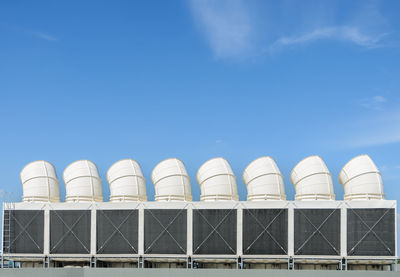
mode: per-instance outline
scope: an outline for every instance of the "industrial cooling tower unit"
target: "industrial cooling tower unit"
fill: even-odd
[[[335,200],[331,176],[325,164],[319,156],[312,156],[301,161],[293,170],[290,177],[296,189],[295,201],[287,201],[282,176],[274,160],[268,156],[253,161],[244,171],[243,178],[248,190],[248,201],[238,201],[235,177],[227,161],[221,158],[209,160],[198,170],[197,179],[201,189],[201,202],[192,201],[189,178],[183,163],[176,159],[168,159],[158,164],[151,175],[156,191],[155,202],[147,202],[144,178],[139,165],[134,160],[122,160],[112,166],[106,175],[111,189],[110,202],[102,202],[101,183],[96,166],[88,161],[79,161],[72,164],[64,171],[64,178],[67,188],[66,203],[59,202],[58,183],[52,164],[41,161],[27,165],[34,168],[33,173],[21,172],[21,179],[24,186],[23,203],[3,203],[3,250],[2,259],[20,262],[24,266],[56,267],[70,265],[81,265],[93,267],[140,267],[225,268],[326,269],[373,269],[386,270],[397,263],[396,234],[396,201],[384,199],[380,174],[368,156],[359,156],[349,162],[340,173],[339,180],[343,185],[345,192],[344,201]]]

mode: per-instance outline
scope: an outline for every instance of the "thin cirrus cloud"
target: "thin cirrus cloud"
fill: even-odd
[[[205,38],[216,58],[232,58],[251,55],[268,54],[290,47],[305,45],[321,40],[331,40],[347,42],[362,47],[371,49],[384,46],[383,40],[390,34],[387,30],[388,24],[386,19],[380,12],[377,6],[368,1],[360,2],[359,8],[354,10],[347,21],[321,18],[320,13],[302,2],[299,8],[305,10],[301,12],[289,7],[294,5],[295,1],[288,5],[284,4],[275,6],[256,1],[256,9],[247,2],[243,0],[228,1],[224,0],[190,0],[190,8],[194,21]],[[305,13],[309,16],[306,19],[298,15]],[[259,18],[264,14],[271,15],[271,17]],[[334,10],[335,8],[325,7]]]
[[[375,95],[377,96],[372,96],[374,97],[360,99],[359,102],[360,106],[368,109],[375,110],[383,110],[385,105],[386,102],[387,104],[387,98],[384,98],[386,97],[379,95]]]
[[[239,0],[230,1],[222,0],[218,1],[210,0],[192,0],[190,3],[191,10],[196,23],[199,29],[204,35],[213,52],[217,57],[222,58],[239,55],[249,49],[251,42],[251,34],[253,26],[249,13],[244,2]]]
[[[345,41],[361,46],[368,48],[376,48],[382,46],[381,43],[382,39],[387,35],[387,33],[383,33],[376,35],[369,35],[361,31],[358,27],[352,26],[339,26],[335,27],[329,27],[319,28],[304,34],[298,36],[286,37],[282,37],[278,39],[267,48],[271,51],[285,47],[304,44],[319,40],[332,40]]]
[[[54,36],[46,32],[42,31],[35,30],[23,28],[11,24],[1,23],[0,21],[0,27],[2,27],[7,30],[21,34],[30,37],[47,41],[52,42],[58,41],[58,39]]]
[[[37,38],[49,41],[57,41],[57,38],[53,36],[43,32],[37,31],[24,31],[28,34]]]
[[[364,118],[362,121],[354,122],[349,126],[348,130],[343,133],[347,134],[347,139],[344,143],[345,147],[356,148],[367,147],[384,145],[396,143],[400,143],[400,114],[397,110],[395,111],[391,111],[383,112],[383,114],[375,115]]]

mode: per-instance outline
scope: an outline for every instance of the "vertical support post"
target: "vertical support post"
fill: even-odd
[[[241,257],[243,254],[243,214],[243,209],[241,205],[240,204],[237,208],[237,253],[238,257]]]
[[[346,257],[347,255],[347,209],[343,203],[342,203],[341,207],[340,228],[340,252],[342,257]]]
[[[96,219],[97,221],[96,214],[96,205],[92,205],[91,208],[91,231],[90,250],[90,254],[94,256],[95,254],[96,256],[96,244],[97,240],[96,235],[97,235],[96,228]]]
[[[292,262],[292,266],[291,264],[292,270],[295,270],[295,260],[293,257]]]
[[[50,254],[50,206],[47,204],[46,203],[44,210],[44,255],[47,256]]]
[[[193,209],[192,205],[188,205],[187,210],[187,254],[190,258],[193,254]]]
[[[292,202],[288,207],[288,252],[289,258],[294,256],[294,208],[292,204]]]
[[[1,268],[3,268],[3,257],[5,245],[4,244],[4,235],[5,237],[4,230],[4,224],[5,218],[4,214],[5,208],[5,204],[3,201],[2,206],[2,221],[1,225],[2,229],[1,246],[1,251],[2,255],[1,260],[2,258],[2,263]]]
[[[142,204],[139,208],[139,212],[138,213],[139,217],[138,224],[139,222],[138,231],[138,254],[142,256],[143,254],[144,256],[144,207]]]
[[[397,233],[398,218],[397,209],[397,202],[396,200],[394,205],[395,213],[395,245],[394,243],[395,247],[395,257],[398,257],[397,244],[397,236],[398,238]],[[396,272],[397,270],[397,259],[396,261]]]

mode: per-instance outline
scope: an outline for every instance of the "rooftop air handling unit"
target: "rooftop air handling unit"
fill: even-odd
[[[293,169],[290,175],[291,182],[293,183],[296,191],[295,200],[334,200],[335,198],[333,188],[333,184],[331,174],[328,169],[321,157],[317,156],[311,156],[304,159],[297,164]]]
[[[383,184],[381,174],[376,166],[372,160],[368,155],[361,155],[352,159],[344,166],[339,175],[339,182],[343,185],[344,191],[344,200],[375,200],[386,199],[383,191]]]
[[[107,172],[106,177],[110,187],[110,202],[120,202],[143,201],[147,201],[146,186],[144,177],[139,164],[135,160],[129,159],[124,159],[119,161],[118,161],[111,166]]]
[[[192,199],[190,183],[190,178],[185,168],[184,163],[180,160],[175,158],[171,158],[162,161],[156,165],[152,172],[151,177],[153,183],[155,188],[155,201],[191,201]]]
[[[20,176],[23,188],[23,195],[22,202],[60,202],[59,193],[59,181],[57,178],[55,167],[50,163],[46,161],[35,161],[30,163],[23,168],[20,174]]]
[[[243,180],[246,185],[248,193],[247,198],[248,201],[276,200],[286,200],[285,190],[284,186],[283,177],[276,163],[273,158],[266,156],[265,157],[261,157],[251,162],[245,169],[243,173]]]
[[[231,200],[238,201],[238,194],[237,189],[236,178],[227,160],[223,158],[219,157],[220,158],[214,158],[207,161],[200,167],[197,173],[197,180],[201,188],[201,192],[200,201],[210,201]]]
[[[103,202],[102,191],[102,184],[97,167],[94,163],[88,160],[79,160],[72,163],[66,167],[63,174],[63,178],[66,186],[66,202]]]

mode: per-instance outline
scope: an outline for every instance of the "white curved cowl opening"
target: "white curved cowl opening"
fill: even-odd
[[[163,161],[156,165],[152,172],[151,177],[153,183],[155,188],[155,201],[191,201],[192,199],[190,182],[190,178],[182,161],[176,158],[171,158]]]
[[[146,186],[144,177],[140,166],[138,162],[134,160],[130,159],[125,159],[118,161],[111,166],[107,172],[106,177],[110,187],[110,202],[122,202],[143,201],[147,201]]]
[[[238,194],[237,190],[236,177],[233,172],[227,160],[219,157],[211,159],[205,162],[199,169],[196,176],[201,189],[200,201],[238,201]]]
[[[251,162],[245,169],[243,173],[243,180],[246,185],[248,193],[247,197],[247,201],[279,200],[286,200],[285,190],[284,186],[283,177],[274,159],[270,157],[266,156],[265,157],[261,157]]]
[[[304,159],[297,164],[293,169],[290,175],[291,182],[293,183],[296,191],[295,200],[335,200],[335,196],[333,188],[333,184],[331,174],[328,169],[321,157],[317,156],[311,156]]]
[[[66,189],[66,202],[103,202],[102,189],[102,184],[97,167],[94,163],[88,160],[79,160],[72,163],[66,167],[63,174],[63,178],[65,183]]]
[[[383,189],[383,184],[381,174],[376,166],[372,160],[368,155],[361,155],[356,157],[351,160],[344,166],[340,172],[339,177],[339,181],[342,185],[344,189],[344,200],[380,200],[385,199],[385,195]]]
[[[28,164],[23,168],[20,174],[20,177],[23,189],[23,195],[22,202],[60,202],[59,189],[59,181],[56,174],[56,170],[54,166],[50,163],[46,161],[41,160],[39,161],[35,161]]]

